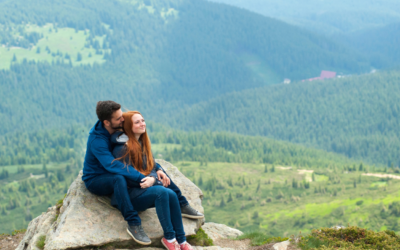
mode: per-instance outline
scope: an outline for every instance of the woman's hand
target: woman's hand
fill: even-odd
[[[148,188],[154,185],[154,184],[156,180],[154,177],[146,177],[142,179],[140,184],[141,188]]]
[[[170,180],[168,176],[161,170],[158,170],[157,173],[158,179],[162,182],[164,187],[168,187],[170,184]]]

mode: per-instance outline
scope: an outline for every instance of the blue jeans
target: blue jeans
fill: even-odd
[[[137,211],[143,211],[149,208],[154,207],[156,208],[156,212],[158,217],[164,233],[164,237],[168,240],[175,238],[179,243],[183,243],[186,239],[182,221],[182,217],[181,213],[180,204],[176,193],[172,190],[159,185],[147,188],[146,192],[130,200]]]
[[[132,204],[129,196],[128,187],[127,181],[124,176],[109,173],[97,176],[85,182],[86,187],[91,193],[102,196],[108,196],[114,194],[118,203],[118,208],[121,212],[124,218],[128,223],[130,225],[137,225],[137,218],[139,218],[139,226],[140,224],[140,219],[137,212],[134,208]]]
[[[85,182],[86,187],[91,193],[102,196],[109,196],[113,194],[112,201],[113,201],[112,205],[116,206],[121,212],[124,218],[130,226],[137,225],[141,225],[141,220],[139,216],[136,208],[132,205],[131,198],[131,194],[134,193],[135,189],[128,190],[128,186],[133,187],[139,184],[128,179],[121,175],[112,174],[110,173],[97,176]],[[171,179],[170,185],[166,188],[173,191],[177,196],[181,207],[189,204],[185,197],[184,197],[179,189]],[[139,191],[144,191],[145,194],[148,191],[142,190],[139,187]]]

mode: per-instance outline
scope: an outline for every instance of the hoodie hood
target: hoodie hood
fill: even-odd
[[[118,131],[114,133],[111,136],[111,143],[114,144],[125,144],[129,139],[127,135],[121,131]]]
[[[91,134],[102,137],[108,140],[109,140],[111,135],[110,134],[104,127],[103,123],[99,120],[98,120],[94,126],[92,128],[89,133],[90,134]]]

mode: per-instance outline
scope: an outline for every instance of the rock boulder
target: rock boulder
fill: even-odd
[[[24,239],[17,248],[18,250],[35,249],[37,240],[42,235],[46,235],[45,246],[44,250],[67,249],[75,249],[108,245],[121,248],[135,248],[139,245],[131,239],[126,230],[127,224],[119,211],[99,201],[99,197],[89,192],[81,179],[82,171],[71,185],[61,207],[58,212],[56,207],[51,208],[45,213],[33,220],[29,225]],[[191,205],[203,214],[204,210],[201,205],[201,201],[203,197],[201,190],[182,174],[178,169],[168,162],[161,160],[157,160],[180,189]],[[153,242],[152,246],[160,246],[160,240],[163,236],[163,232],[154,208],[152,208],[138,214],[140,215],[144,229]],[[183,223],[186,235],[194,235],[200,226],[204,223],[204,219],[200,220],[195,220],[183,218]]]

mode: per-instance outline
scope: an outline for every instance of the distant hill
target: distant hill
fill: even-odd
[[[384,68],[398,66],[400,65],[400,22],[390,24],[383,27],[375,28],[353,33],[346,36],[337,36],[337,39],[345,42],[348,46],[352,47],[357,50],[361,53],[370,57],[371,65],[377,68]]]
[[[330,35],[336,33],[349,33],[381,26],[400,21],[400,3],[395,0],[384,0],[376,1],[368,0],[364,1],[360,0],[348,1],[341,0],[337,1],[326,1],[312,0],[304,1],[286,0],[282,1],[264,0],[210,0],[212,1],[231,5],[247,9],[252,11],[269,17],[273,17],[298,26],[321,33]]]
[[[370,162],[396,166],[400,166],[400,158],[398,153],[400,149],[400,107],[399,103],[400,93],[400,72],[394,71],[331,80],[308,82],[301,82],[293,84],[272,86],[228,94],[194,106],[176,115],[167,121],[181,120],[172,126],[192,130],[227,130],[243,134],[264,136],[320,148],[343,154],[356,159],[364,159]]]
[[[114,1],[98,0],[80,1],[42,0],[34,3],[28,0],[0,1],[0,50],[4,58],[0,65],[5,70],[0,71],[0,97],[2,101],[0,108],[0,118],[5,122],[0,129],[1,134],[28,128],[33,129],[61,126],[75,122],[83,122],[94,117],[95,102],[102,99],[115,99],[130,109],[139,109],[149,116],[155,117],[168,113],[174,113],[187,106],[235,91],[264,86],[281,82],[283,78],[302,79],[318,75],[321,69],[331,70],[346,73],[368,72],[371,68],[364,57],[325,38],[273,19],[234,7],[199,0],[189,1],[174,0],[152,1]]]

